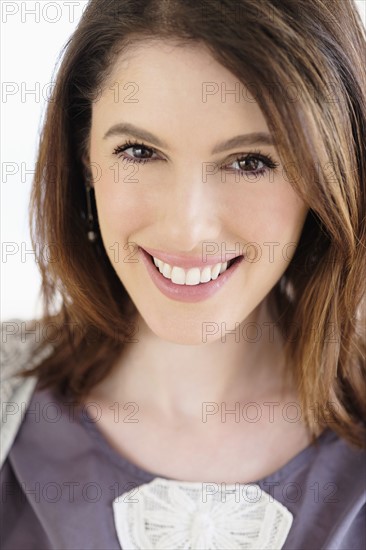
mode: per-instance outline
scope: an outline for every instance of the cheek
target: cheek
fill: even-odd
[[[130,192],[128,195],[111,193],[103,194],[98,195],[98,191],[96,191],[97,209],[100,229],[104,239],[111,240],[126,240],[128,236],[143,225],[148,219],[146,210],[140,201],[136,200]]]
[[[284,261],[288,262],[294,253],[301,234],[308,210],[306,206],[298,197],[292,189],[278,187],[276,191],[271,194],[259,193],[255,196],[244,196],[232,203],[231,214],[232,219],[236,220],[234,232],[243,239],[244,251],[250,251],[250,257],[262,257],[260,264],[264,265],[275,261],[280,263]],[[244,248],[246,243],[249,249]]]
[[[307,209],[305,205],[299,201],[297,197],[290,193],[281,192],[271,194],[258,193],[257,196],[243,197],[232,202],[230,210],[231,214],[231,219],[235,221],[236,229],[236,233],[241,235],[246,241],[255,242],[262,245],[266,242],[278,242],[282,243],[298,239],[300,235],[305,220]]]
[[[131,164],[124,169],[115,164],[112,170],[105,166],[102,170],[102,176],[99,180],[95,182],[95,194],[99,223],[102,235],[109,239],[112,237],[122,239],[152,218],[153,209],[138,183],[131,181],[135,176],[134,171],[135,165]]]

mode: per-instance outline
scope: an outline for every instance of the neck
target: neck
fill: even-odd
[[[271,318],[268,311],[267,302],[263,301],[242,323],[238,324],[236,330],[212,342],[199,345],[184,345],[164,340],[153,333],[141,317],[137,318],[139,343],[126,344],[122,354],[111,373],[93,392],[96,399],[112,403],[116,401],[120,403],[134,402],[143,406],[144,411],[150,411],[165,419],[192,419],[201,417],[203,408],[208,406],[216,409],[224,403],[228,409],[235,407],[236,402],[259,402],[277,398],[285,389],[284,372],[283,343],[277,326]]]

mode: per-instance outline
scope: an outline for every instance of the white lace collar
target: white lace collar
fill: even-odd
[[[117,497],[113,502],[114,520],[119,542],[123,550],[207,550],[233,550],[240,549],[281,550],[294,520],[292,513],[272,496],[264,491],[256,484],[235,484],[177,481],[156,477],[152,481],[134,488]]]

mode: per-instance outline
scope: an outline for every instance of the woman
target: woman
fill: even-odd
[[[4,550],[32,548],[193,548],[315,548],[334,549],[365,548],[365,291],[366,73],[362,64],[366,51],[365,32],[352,0],[215,1],[91,0],[66,48],[44,124],[32,193],[31,216],[34,242],[38,242],[45,308],[43,318],[26,323],[19,318],[3,323],[4,441],[2,459]]]

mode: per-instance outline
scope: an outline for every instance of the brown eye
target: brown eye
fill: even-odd
[[[258,158],[252,156],[248,156],[248,157],[242,159],[238,159],[237,161],[241,170],[246,171],[255,171],[259,169],[262,169],[264,167],[258,166],[261,162],[262,165],[264,163]]]
[[[158,159],[152,155],[156,155],[155,150],[141,143],[132,143],[130,140],[123,145],[118,146],[114,149],[113,154],[125,161],[131,162],[142,163],[146,162],[150,160],[156,160]]]
[[[135,158],[144,159],[149,159],[153,155],[152,151],[144,147],[138,146],[133,146],[135,147],[130,147],[124,151],[128,151],[127,150],[132,148],[133,152],[132,156],[135,156]]]
[[[224,166],[224,170],[231,172],[236,172],[243,175],[254,176],[263,176],[270,171],[275,171],[280,164],[273,160],[271,156],[262,154],[259,152],[252,152],[245,155],[242,155],[233,160],[231,164]]]

